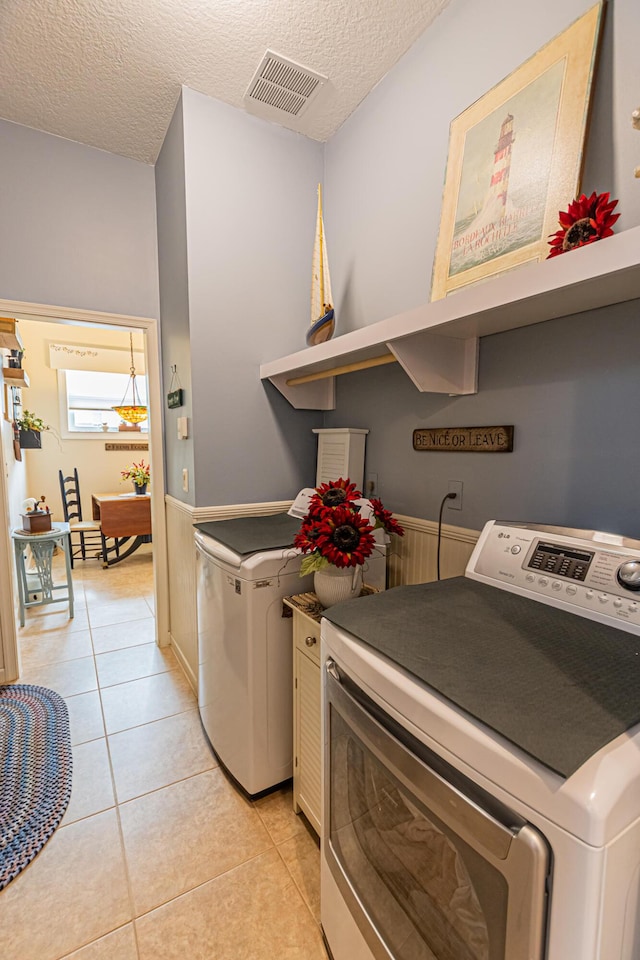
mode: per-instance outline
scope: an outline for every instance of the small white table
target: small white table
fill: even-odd
[[[58,602],[69,601],[69,618],[74,618],[74,601],[72,575],[70,556],[70,523],[60,522],[52,525],[52,530],[41,533],[29,533],[19,528],[12,531],[14,546],[18,585],[20,612],[20,627],[25,625],[25,610],[31,607]],[[66,580],[62,583],[53,583],[52,559],[56,544],[60,546],[65,557]],[[25,558],[27,546],[31,549],[36,567],[35,572],[27,572],[25,566]],[[59,591],[67,591],[61,596],[53,595]]]

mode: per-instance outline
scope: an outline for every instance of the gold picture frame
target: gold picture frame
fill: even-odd
[[[548,238],[558,227],[558,214],[575,197],[579,187],[594,71],[604,12],[604,0],[592,8],[452,121],[440,226],[433,269],[431,299],[435,301],[464,286],[502,272],[527,261],[545,259],[549,251]]]

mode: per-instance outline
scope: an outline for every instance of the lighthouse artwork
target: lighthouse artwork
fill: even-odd
[[[565,208],[579,187],[583,144],[591,92],[591,81],[603,7],[598,4],[452,121],[440,224],[432,280],[432,300],[458,289],[531,260],[546,260],[549,236],[557,227],[558,210]]]
[[[449,278],[535,242],[540,236],[544,220],[563,71],[562,63],[556,65],[467,133],[449,269]]]
[[[514,117],[509,113],[502,124],[499,138],[494,155],[494,166],[490,184],[490,192],[491,204],[495,210],[496,216],[503,216],[506,210],[507,197],[512,147],[514,141],[513,126]]]

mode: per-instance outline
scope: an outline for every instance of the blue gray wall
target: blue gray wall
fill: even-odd
[[[165,395],[171,389],[182,387],[184,406],[165,410],[166,491],[171,495],[191,505],[195,504],[194,442],[193,429],[193,396],[191,372],[191,346],[190,342],[184,150],[182,99],[179,100],[155,167],[158,232],[158,254],[164,391]],[[187,439],[177,439],[177,417],[187,417],[191,428]],[[188,470],[188,492],[183,491],[183,469]],[[177,373],[172,382],[172,366]]]
[[[0,297],[8,299],[148,317],[159,317],[154,172],[151,166],[0,120]]]
[[[637,302],[487,338],[481,341],[479,395],[461,398],[420,394],[395,365],[337,379],[337,410],[325,416],[325,425],[368,427],[367,470],[378,474],[381,495],[389,509],[434,520],[450,479],[464,480],[463,511],[446,511],[447,521],[476,529],[493,517],[598,527],[640,537],[640,514],[636,505],[638,450],[637,410],[640,399],[640,331]],[[325,147],[325,219],[340,334],[428,301],[438,227],[450,121],[588,8],[585,0],[540,0],[534,16],[522,17],[508,0],[454,0]],[[617,0],[608,11],[583,181],[585,190],[609,191],[620,200],[619,230],[640,224],[640,190],[632,172],[640,157],[640,136],[631,127],[630,116],[637,103],[637,55],[632,42],[640,34],[640,6],[633,0]],[[414,427],[514,423],[517,443],[512,455],[414,453],[411,442]]]
[[[211,505],[277,500],[293,497],[300,487],[315,482],[315,439],[311,427],[322,425],[321,413],[294,411],[275,389],[259,380],[259,364],[302,346],[309,321],[309,289],[315,220],[316,186],[322,176],[323,145],[184,88],[183,105],[189,316],[192,381],[196,505]]]

